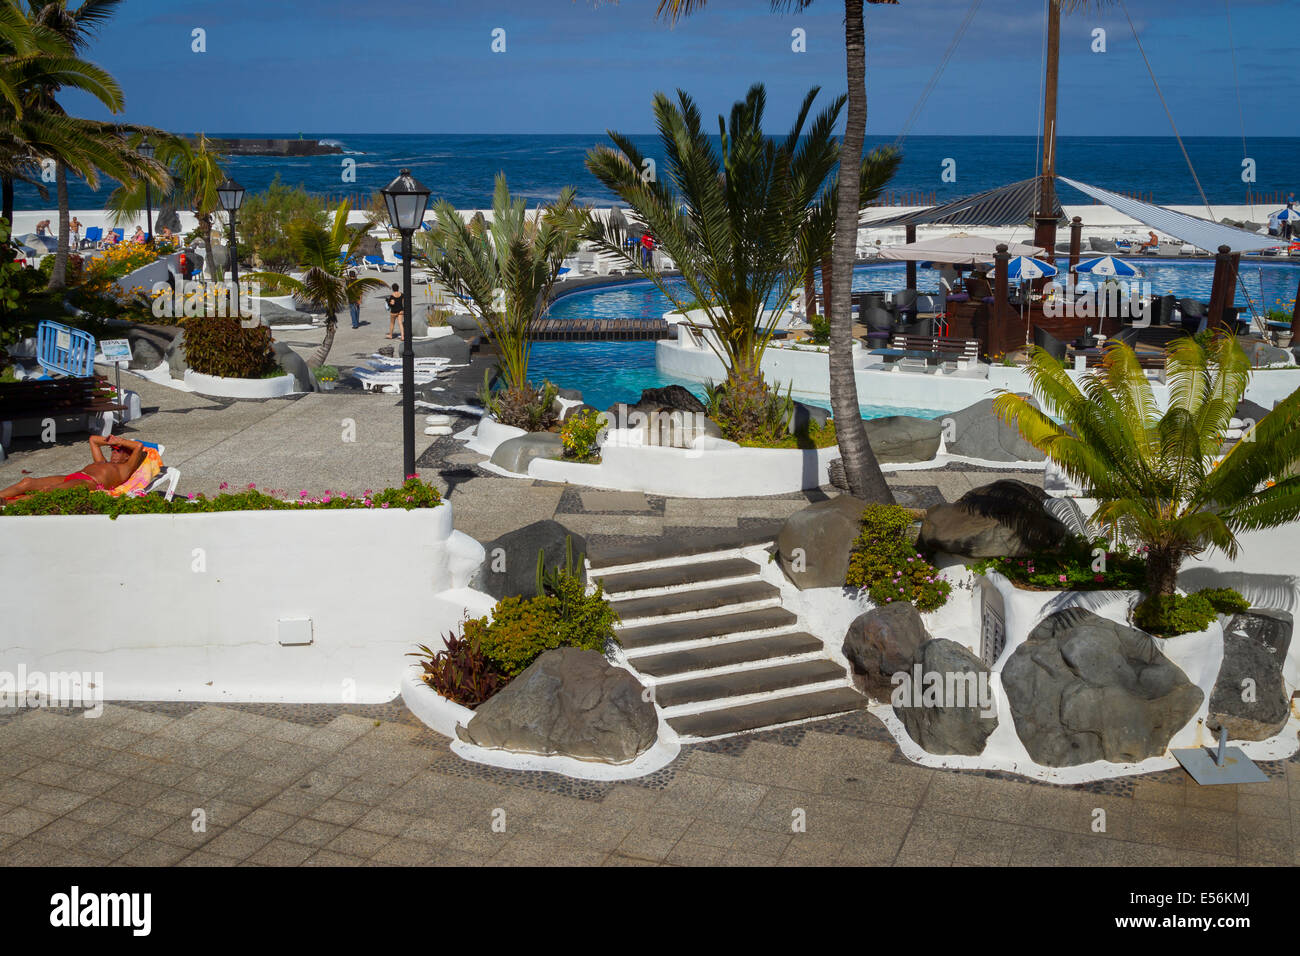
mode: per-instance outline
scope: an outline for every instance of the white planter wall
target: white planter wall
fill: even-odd
[[[222,397],[253,399],[281,397],[295,392],[296,381],[292,375],[284,375],[263,379],[248,379],[219,377],[200,373],[192,369],[186,369],[184,376],[184,383],[194,391],[203,394]]]
[[[242,512],[183,515],[0,517],[0,607],[4,607],[0,671],[102,671],[104,699],[337,702],[381,702],[393,699],[415,644],[439,647],[443,633],[456,629],[474,593],[464,587],[484,556],[481,544],[452,528],[452,507],[445,503],[435,509]],[[311,619],[311,644],[281,646],[279,619]]]

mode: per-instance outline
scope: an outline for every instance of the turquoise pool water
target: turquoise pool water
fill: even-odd
[[[706,392],[702,384],[674,380],[660,375],[655,364],[655,343],[651,341],[627,342],[597,341],[593,342],[543,342],[534,344],[530,361],[530,377],[535,381],[547,379],[560,386],[580,390],[587,404],[603,410],[619,402],[636,402],[643,390],[671,384],[682,384],[703,401]],[[950,411],[942,409],[922,409],[865,405],[862,409],[863,418],[875,418],[901,414],[923,417],[936,417]],[[828,407],[828,403],[810,400],[806,403]]]

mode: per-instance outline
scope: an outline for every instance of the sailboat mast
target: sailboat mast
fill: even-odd
[[[1047,44],[1045,62],[1044,102],[1042,154],[1038,212],[1035,225],[1035,245],[1045,248],[1047,261],[1054,263],[1057,226],[1054,210],[1056,203],[1054,186],[1057,126],[1057,106],[1062,0],[1048,0]]]

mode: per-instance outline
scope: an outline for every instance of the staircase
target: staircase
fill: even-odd
[[[590,576],[603,582],[606,595],[621,618],[618,634],[628,664],[654,693],[656,703],[670,727],[683,739],[705,740],[845,713],[863,708],[867,701],[853,686],[845,669],[830,657],[821,639],[800,629],[798,617],[781,606],[780,589],[761,579],[761,565],[732,549],[707,553],[662,555],[646,560],[604,564],[592,558]]]

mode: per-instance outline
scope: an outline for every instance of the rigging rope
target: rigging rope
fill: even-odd
[[[966,31],[973,20],[983,0],[973,0],[966,16],[959,26],[946,51],[902,127],[893,145],[900,148],[914,125]]]
[[[1142,57],[1175,136],[1192,176],[1210,219],[1214,218],[1212,210],[1176,125],[1172,113],[1164,96],[1149,60],[1141,43],[1140,38],[1128,10],[1125,0],[1119,0],[1120,6],[1123,10],[1140,53]]]

